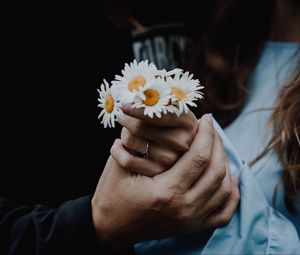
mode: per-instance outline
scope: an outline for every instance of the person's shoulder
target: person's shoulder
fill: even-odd
[[[267,254],[300,254],[300,242],[298,234],[296,229],[294,225],[284,216],[276,211],[272,208],[270,208],[269,229],[269,237],[268,241]]]

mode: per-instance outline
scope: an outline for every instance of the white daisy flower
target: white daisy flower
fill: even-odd
[[[146,85],[146,83],[150,82],[156,78],[157,70],[156,66],[152,63],[149,64],[147,60],[146,61],[142,61],[138,63],[135,59],[129,66],[126,62],[124,69],[121,71],[123,76],[117,75],[115,77],[115,81],[112,81],[113,85],[117,86],[117,90],[122,94],[122,102],[127,103],[133,101],[135,94],[134,92],[140,88]]]
[[[179,75],[183,73],[183,70],[179,68],[176,68],[170,71],[166,71],[166,69],[158,70],[156,76],[157,77],[164,79],[170,76],[172,76],[178,74],[179,74]]]
[[[107,127],[115,127],[115,123],[116,119],[117,116],[122,113],[121,107],[121,103],[119,102],[117,90],[113,87],[109,87],[108,81],[104,80],[100,87],[101,88],[97,90],[98,92],[100,97],[98,99],[99,102],[98,107],[103,108],[98,117],[99,120],[102,116],[102,119],[101,124],[103,124],[105,129]]]
[[[144,108],[144,115],[148,116],[152,119],[154,115],[155,116],[159,118],[161,117],[161,113],[166,113],[166,107],[169,102],[170,102],[172,95],[171,97],[170,91],[166,85],[165,86],[165,81],[161,79],[157,79],[147,83],[144,87],[140,87],[138,91],[136,91],[136,93],[133,106],[137,108]]]
[[[201,86],[200,87],[200,83],[198,79],[192,79],[194,74],[189,74],[189,72],[185,72],[184,74],[180,75],[180,73],[176,73],[173,77],[166,77],[166,83],[170,90],[172,95],[172,105],[168,106],[169,109],[173,111],[179,116],[183,112],[188,113],[189,110],[188,105],[193,107],[197,106],[193,101],[203,98],[203,93],[199,91],[205,87]]]

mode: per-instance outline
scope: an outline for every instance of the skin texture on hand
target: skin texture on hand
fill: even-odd
[[[132,172],[121,166],[120,161],[127,160],[132,156],[124,147],[120,140],[116,140],[111,150],[112,155],[109,159],[99,182],[92,201],[92,213],[95,229],[99,239],[111,245],[126,246],[139,241],[179,235],[196,232],[202,229],[215,227],[228,223],[239,201],[239,194],[235,179],[231,178],[222,142],[214,130],[210,116],[204,116],[199,123],[196,135],[189,149],[177,160],[175,164],[166,171],[151,177]]]
[[[124,126],[121,133],[121,140],[125,148],[132,154],[136,156],[136,152],[142,152],[146,149],[148,143],[148,153],[146,158],[135,158],[133,164],[124,166],[123,161],[119,162],[124,167],[130,171],[149,176],[154,176],[170,168],[179,158],[182,154],[188,150],[195,136],[197,129],[198,121],[192,112],[179,116],[169,113],[161,118],[150,118],[143,115],[143,109],[132,108],[130,105],[125,105],[123,109],[124,114],[118,118],[119,123]]]

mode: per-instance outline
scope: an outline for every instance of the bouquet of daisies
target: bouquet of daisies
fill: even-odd
[[[178,116],[183,113],[187,113],[189,110],[188,106],[196,107],[194,101],[203,98],[203,93],[199,90],[203,89],[198,79],[193,79],[193,74],[189,74],[189,72],[185,72],[181,69],[174,69],[170,71],[162,70],[158,70],[154,64],[147,61],[138,62],[135,60],[129,64],[126,63],[124,69],[121,71],[122,75],[116,75],[114,80],[109,84],[105,79],[98,90],[99,94],[98,102],[98,107],[103,108],[98,117],[103,120],[101,122],[105,127],[115,127],[115,122],[117,118],[122,113],[122,105],[125,103],[131,103],[133,107],[144,109],[144,114],[152,118],[155,116],[159,118],[168,112],[177,114]]]

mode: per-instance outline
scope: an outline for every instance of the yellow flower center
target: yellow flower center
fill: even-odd
[[[159,100],[159,94],[157,90],[152,89],[148,89],[144,91],[144,96],[145,94],[146,98],[143,102],[146,106],[154,106]]]
[[[128,89],[131,91],[136,90],[141,86],[142,87],[146,84],[146,80],[143,76],[139,75],[136,75],[138,76],[134,76],[131,80],[128,85]]]
[[[114,100],[112,96],[110,95],[109,94],[106,98],[105,103],[105,108],[106,112],[111,113],[113,111],[114,107]]]
[[[171,88],[172,95],[173,93],[178,101],[179,99],[179,101],[185,99],[187,96],[186,92],[181,89],[177,87],[172,87],[174,88]]]

